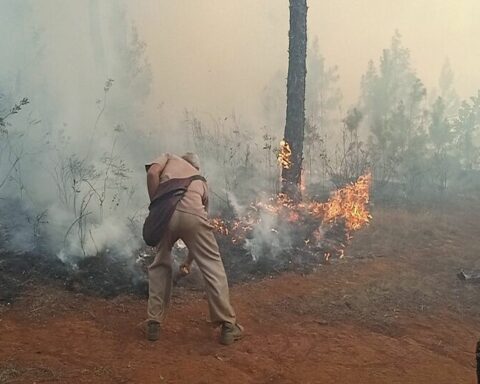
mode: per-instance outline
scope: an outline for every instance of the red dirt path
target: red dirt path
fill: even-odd
[[[205,322],[207,306],[202,293],[177,289],[161,339],[155,343],[146,342],[138,324],[144,320],[146,301],[130,297],[104,300],[66,292],[57,288],[32,286],[24,296],[11,307],[0,309],[0,383],[278,383],[449,383],[475,383],[474,347],[480,331],[478,287],[458,282],[453,267],[472,265],[480,248],[476,243],[465,249],[465,239],[471,239],[476,229],[466,222],[464,231],[451,232],[451,218],[443,223],[436,215],[377,211],[377,222],[357,237],[350,251],[350,255],[363,257],[325,266],[308,276],[289,274],[233,287],[232,300],[246,332],[245,339],[229,347],[220,346],[216,341],[217,333]],[[393,242],[394,236],[409,240],[409,245]],[[463,259],[451,259],[448,255],[459,255],[462,249]],[[394,230],[389,230],[385,223],[396,222]]]

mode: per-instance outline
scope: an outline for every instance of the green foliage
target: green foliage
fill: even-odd
[[[477,144],[478,133],[480,125],[480,93],[459,105],[458,97],[453,86],[454,75],[447,60],[443,66],[439,81],[440,95],[429,108],[426,104],[426,89],[411,67],[409,51],[402,46],[401,38],[398,31],[393,37],[389,48],[383,51],[377,68],[371,60],[361,83],[362,91],[360,107],[365,116],[364,120],[369,131],[369,156],[377,187],[381,187],[393,182],[401,186],[405,195],[410,196],[429,186],[433,186],[442,191],[447,189],[449,179],[463,170],[472,171],[479,166],[480,155]],[[347,125],[350,120],[346,118]]]
[[[431,158],[431,165],[433,181],[442,192],[447,188],[448,177],[453,165],[454,160],[451,154],[453,147],[454,133],[452,128],[452,124],[446,115],[446,111],[447,109],[443,99],[439,96],[433,105],[430,113],[429,138],[433,151]]]
[[[362,85],[361,107],[366,119],[366,123],[370,129],[369,146],[373,171],[377,185],[383,186],[392,181],[405,183],[405,192],[410,193],[418,188],[418,180],[422,178],[427,171],[425,167],[426,161],[426,113],[424,104],[426,97],[426,89],[411,67],[409,50],[402,45],[400,33],[396,32],[391,41],[390,47],[383,50],[377,70],[373,62],[370,62],[366,73],[362,79]]]
[[[480,125],[480,92],[479,90],[476,96],[471,97],[469,101],[463,101],[459,110],[457,118],[454,121],[454,129],[456,137],[458,155],[463,166],[468,170],[472,170],[479,165],[479,151],[477,146],[475,143],[477,138]]]
[[[362,112],[356,108],[348,110],[346,117],[342,120],[343,124],[342,133],[342,142],[336,146],[333,157],[326,160],[329,175],[331,180],[338,188],[348,183],[354,181],[361,175],[367,172],[367,168],[369,167],[370,155],[364,143],[359,136],[359,129],[363,116]]]
[[[325,130],[331,127],[335,121],[334,114],[338,109],[342,99],[342,94],[338,85],[339,75],[337,66],[327,67],[325,58],[320,52],[318,38],[315,38],[307,56],[307,71],[306,94],[306,115],[311,125],[318,129]]]
[[[452,142],[453,134],[452,127],[450,122],[446,116],[446,107],[443,99],[440,96],[435,102],[432,107],[431,114],[431,121],[429,127],[429,132],[431,141],[434,147],[436,152],[445,150],[448,145]]]
[[[447,58],[442,68],[438,83],[440,91],[440,96],[444,103],[446,116],[450,118],[456,115],[460,106],[460,101],[454,87],[454,73]]]

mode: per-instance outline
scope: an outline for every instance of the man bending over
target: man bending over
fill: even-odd
[[[147,334],[147,338],[152,341],[158,340],[161,326],[165,318],[167,308],[170,302],[173,280],[171,249],[178,239],[182,239],[188,248],[189,255],[197,264],[204,278],[211,322],[217,325],[221,325],[220,344],[228,345],[242,337],[243,329],[236,321],[236,315],[230,303],[227,279],[217,243],[207,218],[208,200],[208,191],[206,182],[195,178],[190,184],[179,202],[159,243],[156,247],[156,255],[154,260],[148,268],[149,288]],[[185,179],[199,174],[200,167],[198,156],[192,153],[188,153],[181,157],[171,154],[164,154],[150,163],[146,164],[148,193],[152,201],[160,184],[173,179]]]

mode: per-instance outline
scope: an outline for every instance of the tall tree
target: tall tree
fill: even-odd
[[[454,129],[456,137],[456,141],[458,144],[459,156],[462,164],[466,170],[470,171],[477,167],[479,162],[479,150],[476,144],[478,133],[480,130],[480,89],[476,96],[472,96],[469,101],[463,101],[458,113],[458,117],[454,121]]]
[[[338,66],[327,66],[325,57],[321,54],[318,37],[315,37],[307,52],[307,66],[306,89],[306,117],[310,124],[317,126],[320,130],[325,130],[330,127],[335,119],[332,115],[338,110],[342,99],[342,94],[338,84],[339,79]]]
[[[422,147],[425,143],[425,126],[424,103],[426,96],[426,89],[411,66],[409,50],[402,45],[401,37],[398,31],[394,34],[389,48],[383,50],[377,69],[373,62],[370,62],[366,73],[362,78],[362,86],[361,105],[366,123],[370,129],[369,137],[372,167],[377,185],[384,185],[393,180],[400,180],[405,182],[410,191],[417,187],[417,182],[422,179],[423,161],[422,155],[425,151]]]
[[[456,91],[454,87],[454,74],[450,64],[450,60],[446,59],[442,67],[440,75],[438,85],[439,83],[440,95],[438,95],[442,98],[445,109],[444,112],[447,118],[450,118],[457,115],[460,105],[460,100]]]
[[[289,62],[287,82],[287,100],[286,121],[284,138],[291,150],[290,166],[283,167],[282,172],[282,192],[286,194],[295,201],[301,200],[301,192],[300,188],[303,156],[303,149],[305,118],[305,90],[306,68],[307,30],[307,7],[306,0],[290,0],[290,19],[289,42]]]
[[[306,94],[305,103],[306,117],[304,143],[304,168],[305,174],[310,182],[317,182],[321,180],[325,182],[327,171],[325,167],[327,158],[327,138],[331,132],[336,131],[340,118],[339,112],[342,98],[342,94],[338,85],[339,77],[337,65],[327,66],[325,57],[321,54],[318,37],[315,37],[307,50],[307,61]]]
[[[432,167],[434,181],[439,189],[443,191],[447,188],[449,161],[449,150],[451,146],[453,137],[452,126],[446,114],[447,108],[442,98],[439,96],[433,105],[430,113],[429,136],[430,141],[433,146]]]

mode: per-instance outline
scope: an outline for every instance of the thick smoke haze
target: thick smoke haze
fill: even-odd
[[[202,111],[227,114],[234,110],[258,111],[260,92],[270,78],[279,70],[286,78],[288,39],[288,0],[264,1],[246,0],[241,2],[216,0],[200,1],[183,0],[172,2],[144,0],[141,7],[132,3],[130,9],[148,45],[149,58],[155,71],[154,88],[155,94],[171,106],[190,106]],[[438,79],[444,60],[448,57],[456,75],[455,82],[458,93],[464,98],[474,94],[480,81],[479,67],[480,49],[477,40],[480,30],[477,20],[480,15],[480,3],[475,0],[407,0],[403,1],[383,0],[314,0],[308,2],[308,39],[318,37],[321,52],[329,65],[339,65],[340,85],[344,95],[346,107],[356,102],[360,92],[359,81],[366,69],[368,60],[377,60],[397,29],[402,33],[404,45],[410,49],[413,66],[429,89],[438,87]]]
[[[259,191],[273,193],[278,187],[278,171],[275,155],[284,125],[289,19],[288,1],[210,1],[110,0],[69,1],[57,0],[0,0],[0,53],[0,117],[6,116],[9,110],[24,97],[30,99],[19,112],[7,118],[0,149],[0,191],[3,227],[9,227],[8,240],[12,247],[32,249],[42,244],[66,260],[73,256],[91,255],[112,247],[119,254],[129,254],[141,244],[139,227],[146,210],[147,202],[143,164],[164,151],[196,150],[204,162],[204,171],[211,184],[216,208],[237,200],[243,205]],[[478,45],[480,5],[476,0],[438,1],[335,0],[309,2],[308,37],[307,114],[338,142],[340,121],[361,95],[361,77],[367,71],[369,60],[378,61],[383,49],[389,47],[396,30],[400,31],[402,44],[410,50],[408,79],[421,78],[431,103],[439,90],[438,80],[447,56],[454,75],[449,83],[463,100],[474,94],[480,81]],[[309,181],[326,181],[326,171],[315,173],[315,157],[320,149],[312,144],[305,149]],[[332,154],[333,143],[324,153]]]
[[[1,42],[3,76],[18,83],[28,83],[24,80],[28,73],[30,85],[61,98],[70,109],[69,113],[79,121],[80,106],[87,106],[99,91],[99,85],[107,78],[115,78],[121,68],[118,46],[128,40],[134,25],[145,48],[145,55],[151,67],[152,75],[148,82],[152,92],[146,110],[151,114],[161,108],[164,115],[174,112],[177,118],[185,108],[193,109],[200,115],[226,116],[235,111],[250,123],[261,121],[262,91],[277,72],[286,75],[288,39],[288,1],[255,1],[229,2],[214,0],[200,2],[145,0],[140,5],[132,1],[13,1],[2,0],[2,35],[9,37]],[[478,71],[480,48],[476,41],[480,28],[476,21],[480,11],[480,5],[476,0],[449,1],[425,0],[421,1],[341,0],[340,1],[309,1],[308,34],[310,42],[317,36],[321,53],[329,66],[339,66],[339,85],[344,96],[345,109],[357,101],[361,76],[366,70],[368,61],[377,59],[397,28],[402,35],[404,44],[411,52],[411,61],[419,76],[430,90],[438,86],[438,79],[444,60],[448,57],[454,72],[456,90],[463,99],[475,93],[480,77]],[[155,120],[147,128],[158,130],[160,122]]]
[[[3,136],[1,157],[2,180],[6,181],[1,194],[8,197],[1,201],[8,207],[15,201],[16,209],[12,209],[5,225],[11,227],[9,240],[14,249],[34,248],[39,241],[64,259],[69,255],[91,255],[108,248],[116,248],[117,253],[130,254],[139,244],[138,234],[128,229],[128,222],[134,224],[134,214],[146,206],[145,189],[133,187],[144,183],[142,164],[155,153],[154,145],[148,145],[148,130],[139,139],[136,127],[144,127],[147,114],[144,109],[150,92],[151,72],[144,53],[144,44],[140,40],[123,2],[48,2],[25,1],[21,2],[2,2],[2,35],[10,38],[2,40],[3,61],[1,75],[2,117],[24,96],[30,101],[21,112],[10,117]]]

